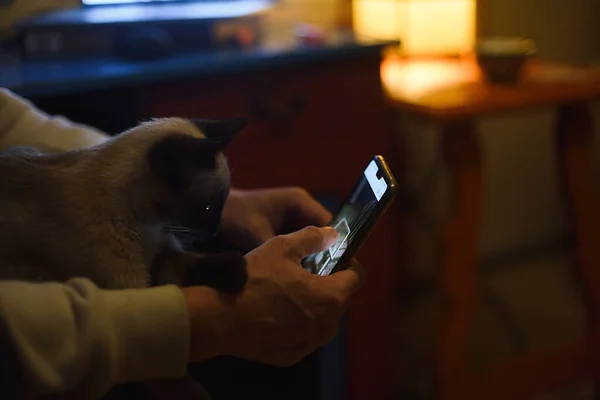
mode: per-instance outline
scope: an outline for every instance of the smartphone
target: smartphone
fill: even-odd
[[[324,276],[334,273],[347,267],[350,261],[356,254],[368,236],[372,229],[390,205],[395,197],[397,189],[397,183],[383,157],[378,155],[371,160],[338,213],[328,225],[338,230],[338,239],[334,245],[325,251],[308,256],[302,260],[303,268],[313,273]]]

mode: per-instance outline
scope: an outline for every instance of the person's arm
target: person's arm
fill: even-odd
[[[51,116],[38,109],[30,102],[20,97],[7,89],[0,88],[0,149],[16,146],[30,146],[62,151],[91,146],[102,143],[108,139],[108,135],[96,129],[80,124],[74,123],[65,118],[58,116]]]
[[[185,375],[190,351],[190,317],[183,292],[176,286],[110,291],[98,289],[90,280],[78,278],[65,283],[29,283],[17,281],[0,281],[0,391],[6,395],[10,385],[22,397],[59,393],[66,393],[71,398],[81,399],[98,398],[119,382],[181,377]]]

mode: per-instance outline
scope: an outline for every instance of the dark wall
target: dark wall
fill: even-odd
[[[37,107],[50,114],[64,116],[76,122],[87,124],[111,134],[119,133],[134,126],[138,123],[137,108],[132,89],[110,89],[112,90],[95,91],[91,93],[75,94],[47,97],[38,97],[30,98]]]
[[[512,35],[533,37],[537,43],[540,55],[558,60],[585,63],[600,59],[600,25],[597,20],[600,15],[600,0],[557,0],[541,2],[537,0],[479,0],[484,3],[485,11],[484,26],[481,27],[483,35]]]

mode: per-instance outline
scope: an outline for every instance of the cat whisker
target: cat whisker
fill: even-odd
[[[197,230],[188,227],[182,226],[167,226],[166,229],[167,230],[171,232],[186,233],[193,233]]]

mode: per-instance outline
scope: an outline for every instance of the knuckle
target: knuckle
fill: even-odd
[[[276,236],[269,241],[278,249],[283,250],[289,249],[292,245],[290,238],[286,235],[279,235],[281,236]]]
[[[290,241],[288,235],[278,235],[271,238],[270,238],[269,242],[273,243],[279,246],[287,245]]]
[[[307,190],[301,187],[297,186],[293,186],[293,187],[288,188],[289,194],[295,197],[305,197],[310,196]]]
[[[336,312],[345,307],[347,301],[347,297],[343,295],[340,291],[334,290],[328,285],[324,285],[321,280],[313,279],[309,281],[309,289],[316,302],[317,302],[320,316],[327,315],[331,315],[332,312]]]
[[[265,226],[260,220],[256,219],[251,219],[247,224],[245,229],[249,238],[258,245],[262,244],[269,240],[273,236],[269,232],[265,230]]]
[[[258,235],[262,229],[263,225],[258,217],[254,216],[250,218],[246,225],[246,229],[252,234]]]
[[[325,301],[329,308],[337,309],[341,308],[345,305],[346,301],[346,297],[339,293],[328,293],[326,296]]]

